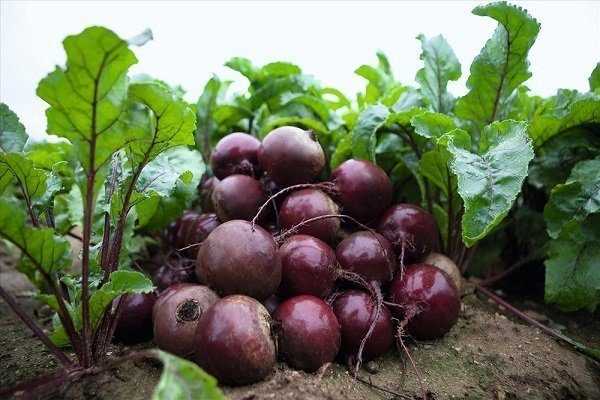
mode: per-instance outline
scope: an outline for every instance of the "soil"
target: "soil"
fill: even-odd
[[[464,296],[460,319],[450,333],[440,340],[407,344],[423,378],[423,387],[429,392],[428,397],[438,399],[600,399],[600,366],[530,326],[503,314],[497,306],[472,293]],[[378,372],[372,374],[363,370],[360,375],[363,380],[401,395],[396,396],[353,379],[341,364],[333,364],[320,374],[308,374],[292,370],[282,364],[278,364],[273,374],[263,382],[245,387],[222,389],[232,399],[246,400],[281,399],[340,399],[388,399],[423,398],[416,374],[404,356],[396,350],[372,363]],[[127,362],[114,369],[84,378],[67,386],[55,387],[53,392],[47,392],[45,398],[60,399],[100,399],[123,400],[149,399],[160,375],[160,365],[150,361]],[[0,303],[0,389],[55,371],[57,366],[53,358],[10,311],[4,303]],[[566,316],[531,301],[517,299],[516,304],[533,316],[585,342],[596,346],[600,344],[600,321],[586,314]],[[48,320],[43,309],[23,292],[29,289],[12,281],[22,279],[16,275],[6,275],[7,261],[0,253],[0,270],[3,286],[10,287],[23,306],[47,326]],[[116,347],[112,350],[116,355],[128,349]],[[137,347],[152,347],[151,343]]]

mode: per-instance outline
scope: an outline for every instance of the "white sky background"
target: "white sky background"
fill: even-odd
[[[57,65],[64,65],[65,57],[61,42],[65,36],[79,32],[89,25],[105,25],[124,38],[129,38],[148,28],[152,29],[155,39],[141,48],[133,48],[140,62],[132,68],[131,73],[146,73],[185,88],[188,100],[195,100],[212,73],[228,78],[241,79],[222,65],[232,56],[246,56],[259,65],[276,60],[296,62],[307,73],[312,74],[325,85],[337,87],[350,96],[364,87],[364,80],[352,73],[360,64],[376,64],[375,50],[381,49],[389,56],[396,78],[405,83],[414,83],[414,75],[421,66],[419,42],[414,38],[420,33],[430,36],[442,33],[452,46],[462,65],[463,77],[450,88],[456,94],[462,94],[471,62],[496,27],[495,20],[470,14],[471,10],[482,1],[324,2],[262,1],[231,2],[53,1],[0,1],[0,99],[18,114],[30,134],[40,137],[45,130],[45,103],[35,96],[37,82]],[[545,96],[553,94],[557,88],[589,89],[587,79],[600,57],[600,1],[523,1],[519,4],[542,23],[542,29],[530,54],[532,78],[526,83],[534,92]]]

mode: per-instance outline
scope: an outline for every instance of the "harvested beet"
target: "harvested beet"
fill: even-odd
[[[214,213],[214,207],[212,201],[212,194],[216,186],[219,182],[219,179],[213,176],[207,179],[202,182],[199,188],[200,196],[202,211],[206,213]]]
[[[336,200],[340,202],[343,212],[363,222],[369,222],[379,217],[387,207],[391,204],[392,198],[392,185],[390,180],[386,173],[379,167],[368,161],[350,159],[338,166],[332,173],[331,178],[335,185]]]
[[[278,338],[278,347],[280,355],[290,366],[310,372],[317,371],[323,364],[333,361],[340,349],[340,326],[330,306],[322,300],[314,296],[308,295],[300,295],[287,300],[278,307],[273,317],[279,325]]]
[[[188,211],[175,222],[171,228],[171,239],[177,249],[184,248],[196,244],[200,244],[219,224],[216,214],[200,214],[193,211]],[[184,255],[191,258],[195,258],[198,252],[199,246],[192,246],[183,251]]]
[[[372,297],[367,293],[357,290],[349,290],[336,297],[332,307],[334,312],[341,327],[342,347],[342,351],[347,355],[356,357],[358,353],[361,343],[376,315],[376,303]],[[362,361],[370,360],[386,353],[393,344],[394,338],[394,332],[390,310],[383,304],[371,334],[365,343],[362,355]]]
[[[258,162],[257,153],[261,144],[259,140],[248,134],[239,132],[235,132],[228,135],[219,140],[211,154],[211,167],[214,174],[218,179],[222,179],[234,174],[240,174],[254,176],[258,176]]]
[[[389,241],[384,237],[378,233],[367,231],[360,231],[352,234],[337,245],[336,252],[336,257],[341,267],[346,270],[360,274],[366,281],[387,281],[392,280],[396,265],[393,249]]]
[[[281,298],[277,295],[273,295],[271,296],[270,296],[262,302],[263,306],[266,308],[270,315],[272,315],[280,304],[281,302]]]
[[[277,246],[271,234],[259,226],[252,227],[250,222],[239,220],[232,220],[217,227],[202,244],[198,253],[196,268],[196,274],[199,280],[205,283],[222,295],[237,294],[244,294],[262,300],[275,293],[281,281],[281,264]]]
[[[431,253],[424,259],[423,263],[432,265],[438,268],[447,273],[457,288],[459,295],[462,291],[462,275],[459,269],[455,263],[448,257],[442,254],[438,253]]]
[[[294,296],[302,294],[308,294],[323,298],[331,293],[336,279],[335,270],[336,263],[334,251],[324,242],[314,237],[306,235],[294,235],[286,240],[279,250],[282,267],[282,274],[281,291],[287,296]]]
[[[412,263],[420,260],[438,246],[438,231],[435,219],[431,214],[416,205],[408,204],[398,204],[391,207],[385,212],[380,221],[377,230],[380,233],[391,242],[400,260],[404,265]]]
[[[120,309],[120,314],[115,331],[114,336],[115,340],[127,344],[141,343],[152,339],[152,310],[157,298],[154,292],[148,293],[127,295],[121,300]]]
[[[323,150],[311,131],[303,131],[300,127],[284,126],[273,130],[266,135],[258,152],[258,158],[261,166],[276,183],[283,186],[312,182],[321,172],[325,165],[325,158]]]
[[[286,197],[280,208],[279,213],[280,222],[283,229],[289,229],[302,222],[315,217],[339,213],[339,208],[331,198],[321,190],[309,188],[296,191]],[[337,218],[328,218],[311,222],[299,228],[295,233],[310,235],[329,243],[333,242],[340,227],[340,220]]]
[[[260,207],[267,199],[260,182],[252,177],[244,175],[230,175],[217,184],[212,194],[213,206],[220,221],[224,222],[237,219],[251,220],[257,212]]]
[[[399,307],[393,307],[392,311],[398,319],[408,321],[406,326],[408,333],[419,339],[434,339],[442,336],[449,331],[458,319],[460,307],[460,299],[456,288],[450,277],[438,268],[428,264],[415,264],[407,267],[403,275],[397,274],[390,287],[389,292],[390,302],[399,305]]]
[[[198,326],[195,344],[197,363],[209,373],[215,376],[220,383],[231,385],[242,385],[257,382],[265,378],[272,370],[276,361],[276,349],[274,341],[271,335],[271,318],[265,307],[255,300],[249,297],[241,295],[233,295],[221,299],[204,314]]]
[[[186,262],[191,262],[191,260],[173,260],[164,264],[156,270],[154,272],[152,276],[153,283],[157,286],[158,290],[162,291],[175,284],[180,283],[190,283],[196,281],[194,269],[194,264],[186,265]]]
[[[205,311],[218,300],[218,296],[206,286],[185,283],[173,285],[162,293],[157,300],[152,313],[154,329],[154,340],[158,347],[164,350],[183,357],[191,357],[195,351],[195,334],[198,323]]]

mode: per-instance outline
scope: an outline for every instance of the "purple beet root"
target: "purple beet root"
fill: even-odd
[[[376,315],[376,302],[369,294],[358,290],[349,290],[336,297],[333,306],[333,310],[341,326],[342,344],[342,350],[346,355],[357,356],[362,341]],[[379,315],[376,321],[372,333],[366,341],[362,355],[362,361],[368,361],[386,353],[392,347],[394,340],[394,331],[390,312],[386,306],[382,304]]]
[[[460,307],[460,300],[458,292],[450,277],[444,272],[438,268],[428,264],[414,264],[407,267],[402,277],[398,274],[392,282],[389,291],[390,302],[400,305],[397,307],[392,307],[392,311],[397,318],[407,320],[406,330],[416,338],[425,340],[439,338],[449,331],[456,322],[458,318]]]
[[[135,294],[126,295],[121,302],[121,313],[115,331],[114,336],[115,340],[127,344],[132,344],[144,342],[152,339],[152,310],[157,298],[156,294],[152,291],[151,293]]]
[[[308,219],[320,216],[334,214],[339,214],[339,208],[330,197],[320,190],[309,188],[294,192],[286,197],[279,211],[280,222],[283,229],[289,229]],[[340,226],[340,220],[337,218],[327,218],[311,222],[299,228],[295,233],[313,236],[328,243],[332,243],[335,239]]]
[[[278,253],[278,248],[271,234],[259,226],[252,227],[250,222],[239,220],[232,220],[217,227],[202,244],[198,253],[196,268],[196,274],[199,280],[207,284],[221,295],[244,294],[262,300],[274,294],[281,283],[281,262]]]
[[[195,342],[197,363],[209,373],[216,377],[220,383],[231,385],[243,385],[257,382],[265,378],[272,370],[276,361],[276,349],[274,341],[271,335],[271,318],[267,310],[257,301],[249,297],[241,295],[234,295],[223,298],[207,311],[198,325]]]
[[[199,214],[193,211],[188,211],[171,226],[171,239],[176,249],[186,248],[183,252],[186,257],[195,258],[199,248],[199,245],[219,224],[216,214]],[[195,244],[199,244],[197,246],[185,248]]]
[[[279,325],[278,340],[278,347],[280,355],[291,367],[311,372],[316,371],[324,364],[334,360],[340,348],[340,326],[330,306],[322,300],[316,297],[308,295],[300,295],[287,300],[280,305],[274,314],[274,318]]]
[[[374,164],[368,161],[351,159],[346,161],[337,167],[332,173],[331,178],[335,185],[337,197],[342,206],[343,212],[363,222],[369,222],[379,217],[384,210],[391,204],[392,198],[392,185],[390,180],[386,173],[380,168]]]
[[[267,199],[260,182],[252,177],[238,174],[229,176],[220,181],[216,186],[212,194],[213,206],[220,221],[224,222],[237,219],[250,220],[254,217],[260,207]]]
[[[378,233],[367,231],[360,231],[352,234],[337,245],[336,252],[336,257],[341,267],[346,270],[359,274],[367,281],[378,281],[382,282],[392,280],[396,265],[394,251],[389,241],[384,237]]]
[[[282,266],[282,274],[281,291],[287,296],[294,296],[304,294],[309,294],[323,299],[331,293],[336,279],[335,269],[336,263],[334,251],[324,242],[314,237],[306,235],[293,235],[279,249]]]
[[[418,261],[438,247],[438,231],[435,219],[431,214],[416,205],[408,204],[398,204],[391,207],[385,212],[380,221],[377,230],[380,233],[389,240],[392,244],[398,257],[404,265]]]
[[[203,314],[218,300],[218,296],[206,286],[182,283],[172,286],[163,292],[159,297],[154,306],[153,312],[154,340],[158,347],[173,354],[188,358],[192,356],[195,351],[195,334],[197,326]]]
[[[250,135],[245,133],[236,132],[223,137],[216,145],[211,154],[211,165],[214,175],[219,179],[223,179],[234,174],[240,174],[252,176],[258,176],[258,163],[257,152],[261,145],[260,141]]]

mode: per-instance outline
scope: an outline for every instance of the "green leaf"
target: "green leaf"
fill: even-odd
[[[377,104],[368,107],[360,113],[358,120],[352,132],[352,140],[353,156],[356,158],[369,160],[375,162],[376,157],[375,152],[377,142],[377,138],[376,134],[378,129],[384,125],[390,113],[387,107]]]
[[[296,126],[313,131],[319,134],[325,134],[328,132],[328,128],[321,122],[312,118],[294,117],[295,116],[287,117],[281,117],[277,115],[270,116],[261,128],[259,134],[261,138],[277,127],[284,126]]]
[[[468,93],[457,101],[455,111],[458,116],[475,122],[479,127],[504,118],[504,110],[506,102],[517,87],[531,76],[528,67],[527,55],[537,36],[540,26],[536,20],[530,16],[520,7],[503,2],[496,2],[476,7],[473,11],[475,15],[491,17],[496,20],[499,24],[493,35],[487,42],[472,64],[470,70],[470,75],[467,81]]]
[[[410,119],[411,124],[415,129],[415,133],[423,137],[430,139],[434,138],[436,139],[456,128],[455,124],[451,117],[440,113],[426,111],[415,116]]]
[[[589,78],[589,82],[590,88],[591,91],[595,91],[600,88],[600,63],[597,63]]]
[[[341,164],[348,159],[352,157],[352,135],[345,135],[336,145],[336,147],[331,157],[330,164],[331,170],[335,169]]]
[[[213,117],[214,113],[219,101],[224,97],[231,82],[220,80],[217,76],[213,76],[206,84],[201,94],[196,103],[196,114],[197,122],[195,136],[197,146],[208,160],[210,149],[213,143],[217,143],[216,134],[218,127]]]
[[[240,73],[251,81],[254,81],[258,76],[258,69],[254,66],[250,60],[245,58],[239,57],[234,57],[225,63],[225,66]]]
[[[417,72],[416,79],[420,86],[421,93],[434,111],[442,113],[448,113],[453,107],[453,99],[450,93],[447,92],[447,87],[448,81],[454,81],[460,78],[461,72],[461,67],[457,58],[452,49],[443,36],[439,35],[430,39],[421,34],[416,38],[421,41],[422,52],[420,56],[424,63],[424,67]]]
[[[278,109],[281,105],[281,96],[285,93],[303,93],[314,89],[317,90],[318,86],[314,78],[304,75],[291,75],[269,80],[254,93],[250,99],[250,105],[253,110],[257,110],[264,103],[268,103],[270,109]]]
[[[545,298],[546,302],[556,304],[562,311],[574,311],[585,308],[593,312],[600,303],[600,245],[600,215],[594,215],[582,224],[574,221],[566,225],[557,239],[550,241],[547,261],[546,259]]]
[[[288,62],[273,62],[263,66],[260,70],[261,77],[279,77],[299,74],[303,71],[296,65]]]
[[[544,216],[547,224],[548,234],[553,238],[557,238],[564,227],[566,225],[572,222],[583,222],[590,214],[597,213],[600,209],[600,157],[595,159],[579,162],[573,169],[570,176],[565,183],[557,185],[552,191],[549,200],[544,209]]]
[[[152,398],[154,400],[184,400],[191,399],[214,400],[225,400],[226,398],[217,385],[216,379],[207,373],[195,364],[189,361],[159,350],[153,350],[154,354],[163,364],[163,371],[160,380],[155,389]]]
[[[114,152],[125,144],[128,136],[123,134],[123,127],[119,124],[127,95],[127,72],[130,66],[136,63],[137,59],[128,47],[128,43],[106,28],[100,27],[91,27],[76,35],[67,37],[63,42],[67,57],[66,68],[58,67],[40,82],[37,89],[37,95],[51,106],[46,112],[48,123],[48,133],[67,138],[74,146],[85,171],[94,170],[108,161]]]
[[[344,107],[350,107],[351,103],[349,99],[339,90],[332,87],[327,87],[320,90],[320,94],[322,95],[324,101],[328,103],[330,107],[334,110]],[[336,99],[335,101],[331,100],[332,97]]]
[[[465,209],[462,221],[462,233],[464,242],[469,247],[484,237],[496,227],[507,214],[520,191],[522,183],[527,175],[528,165],[534,155],[530,141],[527,135],[527,128],[525,123],[508,120],[500,122],[495,122],[485,127],[481,135],[478,154],[457,146],[450,142],[448,148],[453,157],[451,164],[451,170],[458,178],[458,192],[463,200]]]
[[[26,222],[26,215],[22,205],[14,201],[2,198],[0,198],[0,236],[17,246],[22,252],[27,257],[39,268],[49,273],[65,269],[71,265],[72,261],[69,242],[63,238],[56,236],[51,228],[37,228],[28,226]]]
[[[0,155],[0,182],[4,182],[10,179],[5,176],[10,175],[17,181],[22,193],[30,204],[34,202],[46,193],[47,186],[48,172],[34,167],[34,163],[18,153],[4,153]]]
[[[18,116],[4,103],[0,103],[0,151],[5,152],[22,152],[27,142],[28,136],[24,127],[19,120]]]
[[[378,59],[378,63],[379,69],[383,71],[387,76],[392,77],[393,77],[393,75],[389,61],[389,60],[386,55],[383,51],[378,51],[377,50],[376,55]]]
[[[228,126],[233,126],[239,123],[241,120],[249,118],[253,115],[251,111],[243,107],[232,105],[230,104],[216,105],[214,109],[213,116],[214,120],[217,126],[223,125]]]

